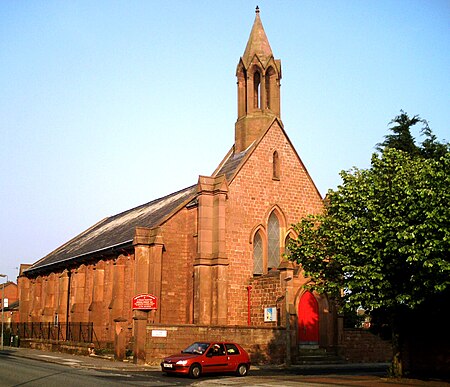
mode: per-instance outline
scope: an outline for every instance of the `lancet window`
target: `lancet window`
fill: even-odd
[[[273,152],[272,161],[272,168],[273,170],[272,179],[277,180],[281,179],[280,178],[280,164],[279,155],[277,151],[275,151]]]
[[[253,244],[253,265],[254,263],[253,271],[254,275],[259,275],[263,274],[264,270],[263,261],[263,241],[260,232],[257,232],[254,237]]]
[[[261,95],[261,77],[259,72],[255,70],[253,82],[254,84],[254,108],[256,109],[260,109],[261,105],[260,103]]]
[[[268,267],[269,269],[273,268],[277,268],[280,262],[280,226],[279,221],[277,217],[273,211],[268,220]]]

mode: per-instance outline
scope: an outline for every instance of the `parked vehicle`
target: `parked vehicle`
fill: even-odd
[[[250,359],[248,354],[238,343],[224,342],[195,342],[179,354],[175,354],[164,358],[161,364],[162,371],[168,374],[176,374],[176,373],[188,375],[192,378],[198,378],[201,374],[214,373],[223,373],[232,372],[239,376],[246,376],[250,368]]]

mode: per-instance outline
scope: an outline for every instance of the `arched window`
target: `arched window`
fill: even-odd
[[[294,238],[290,235],[288,235],[285,240],[285,249],[284,254],[289,257],[291,255],[291,251],[289,249],[289,245],[293,239]]]
[[[268,268],[277,268],[280,262],[280,228],[279,221],[277,217],[273,211],[268,220]]]
[[[255,109],[259,109],[260,107],[260,100],[261,96],[260,95],[261,81],[261,77],[259,72],[255,70],[253,82],[254,84],[254,107]]]
[[[238,102],[238,117],[241,117],[247,114],[247,103],[246,99],[247,97],[246,92],[247,84],[246,79],[247,81],[247,73],[245,69],[242,64],[240,64],[237,71],[237,80]]]
[[[273,154],[272,164],[273,170],[273,174],[272,179],[277,180],[281,179],[280,178],[280,163],[279,156],[277,151],[274,151]]]
[[[266,99],[266,108],[271,109],[272,107],[272,90],[275,74],[275,72],[272,67],[269,67],[269,68],[266,73],[265,78]]]
[[[257,232],[254,237],[253,242],[253,274],[255,275],[259,275],[263,274],[263,243],[262,238],[260,232]]]

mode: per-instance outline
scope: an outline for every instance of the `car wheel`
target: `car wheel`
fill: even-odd
[[[248,368],[247,365],[243,364],[240,364],[237,369],[236,372],[237,375],[243,377],[241,376],[246,376],[248,372]]]
[[[198,378],[200,376],[201,372],[201,368],[199,364],[194,364],[190,367],[189,372],[189,376],[192,378]]]

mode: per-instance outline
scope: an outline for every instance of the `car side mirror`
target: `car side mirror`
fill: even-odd
[[[214,353],[210,352],[206,354],[206,357],[211,357],[214,355],[212,354]]]

